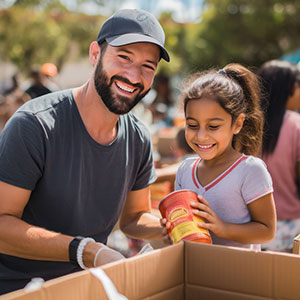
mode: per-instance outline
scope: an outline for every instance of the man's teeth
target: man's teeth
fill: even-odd
[[[127,92],[128,92],[132,93],[134,90],[134,88],[130,88],[126,86],[119,84],[121,83],[116,83],[117,86],[121,89]]]

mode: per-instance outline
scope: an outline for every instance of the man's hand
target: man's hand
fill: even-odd
[[[160,219],[161,226],[163,226],[162,235],[163,233],[163,242],[166,244],[172,244],[173,242],[168,233],[169,228],[171,227],[171,223],[166,220],[168,219],[164,218],[161,218],[163,219]]]
[[[94,261],[94,267],[98,267],[106,264],[112,262],[120,260],[125,258],[121,253],[113,249],[103,245],[98,251],[95,256]]]

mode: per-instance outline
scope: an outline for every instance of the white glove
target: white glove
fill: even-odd
[[[94,259],[94,267],[98,267],[108,263],[120,260],[125,258],[121,253],[104,245],[97,251],[97,252]]]

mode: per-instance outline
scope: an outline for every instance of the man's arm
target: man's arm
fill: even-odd
[[[0,253],[29,259],[53,261],[69,261],[69,245],[74,237],[51,231],[24,222],[21,218],[24,209],[30,197],[31,191],[8,184],[4,182],[0,181]],[[107,249],[100,254],[96,262],[96,267],[116,260],[124,258],[121,254],[112,249],[105,247],[103,244],[95,242],[89,242],[84,249],[83,256],[83,262],[86,267],[94,267],[94,259],[96,254],[100,248],[104,247]]]
[[[25,189],[8,184],[4,182],[0,181],[0,252],[6,254],[31,259],[58,261],[69,261],[68,246],[73,237],[50,231],[39,227],[33,226],[21,220],[24,208],[28,202],[31,192],[30,190]]]
[[[157,239],[162,239],[166,237],[166,229],[161,226],[160,219],[152,214],[151,213],[150,188],[148,187],[143,189],[129,192],[120,220],[120,229],[127,235],[133,238],[140,239],[153,240]]]

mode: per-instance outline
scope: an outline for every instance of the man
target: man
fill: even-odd
[[[97,38],[90,46],[89,57],[95,68],[92,78],[81,87],[49,94],[30,101],[21,107],[8,122],[0,137],[0,290],[2,294],[21,288],[33,277],[41,277],[46,280],[86,268],[97,266],[123,258],[121,254],[105,246],[109,234],[120,216],[120,228],[129,236],[139,239],[161,239],[166,237],[166,232],[160,224],[160,220],[150,213],[150,197],[149,186],[156,178],[153,165],[150,135],[143,125],[129,112],[151,88],[157,66],[161,57],[169,62],[169,56],[164,47],[164,33],[158,21],[148,12],[140,10],[120,10],[104,23]]]

